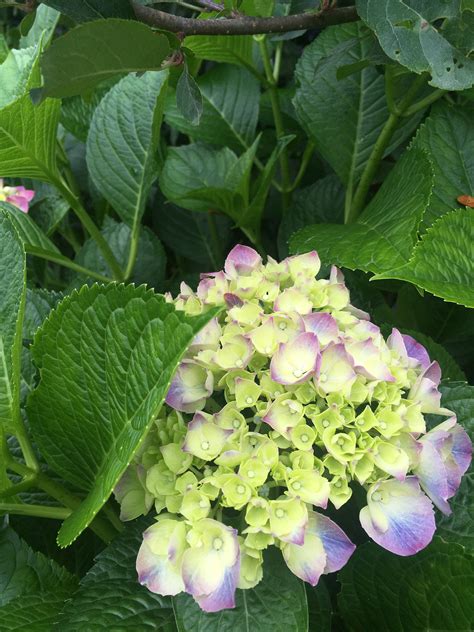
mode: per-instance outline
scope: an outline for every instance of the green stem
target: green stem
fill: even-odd
[[[255,247],[261,256],[265,259],[267,255],[266,251],[263,245],[259,236],[254,233],[251,229],[243,228],[245,227],[239,227],[242,231],[247,237],[249,240]]]
[[[284,127],[278,89],[278,75],[275,70],[272,66],[267,42],[265,36],[258,36],[254,39],[258,41],[267,81],[275,127],[277,139],[279,140],[286,135]],[[291,200],[291,183],[289,157],[286,146],[282,151],[280,157],[280,165],[283,195],[282,193],[283,211],[285,215]]]
[[[130,245],[128,261],[126,267],[124,275],[124,280],[126,281],[132,276],[136,262],[138,253],[139,241],[141,225],[139,221],[135,221],[132,231]]]
[[[19,444],[26,464],[29,469],[29,472],[35,474],[39,472],[40,466],[29,437],[20,410],[18,410],[15,415],[14,424],[14,434]]]
[[[124,276],[120,266],[109,245],[98,228],[93,220],[89,215],[82,205],[78,197],[73,193],[62,179],[58,178],[54,178],[53,183],[66,200],[90,235],[96,242],[113,275],[115,280],[122,281]]]
[[[298,188],[305,174],[308,165],[315,150],[315,145],[313,141],[309,140],[307,144],[303,153],[299,170],[293,183],[291,187],[291,192]]]
[[[405,110],[400,116],[408,117],[427,107],[438,100],[446,94],[446,91],[441,89],[437,89],[426,97],[422,99]]]
[[[363,172],[361,178],[350,207],[346,208],[345,219],[345,223],[350,223],[355,221],[364,207],[367,195],[380,163],[398,124],[400,118],[407,109],[422,86],[426,81],[426,76],[423,74],[416,78],[399,104],[396,112],[391,112],[373,148]]]
[[[6,513],[27,516],[32,516],[60,520],[64,520],[71,515],[71,510],[63,507],[54,507],[39,505],[4,503],[0,502],[0,514]]]
[[[81,499],[71,493],[60,484],[49,478],[46,474],[40,472],[36,474],[36,485],[50,496],[61,503],[65,507],[73,511],[81,505]],[[117,534],[109,522],[105,520],[100,516],[96,516],[89,527],[107,544],[111,542]],[[29,467],[11,458],[7,463],[7,468],[12,471],[26,478],[34,473]]]
[[[113,282],[115,280],[111,278],[79,265],[62,254],[44,250],[36,247],[29,244],[25,244],[25,249],[27,253],[42,259],[56,263],[63,266],[87,277],[90,277],[102,282],[107,283]]]

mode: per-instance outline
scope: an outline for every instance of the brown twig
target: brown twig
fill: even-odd
[[[267,33],[277,33],[325,27],[331,25],[357,21],[359,19],[355,7],[337,8],[330,8],[326,10],[313,13],[307,13],[278,17],[269,17],[265,18],[245,16],[240,17],[203,20],[178,16],[132,2],[137,19],[151,26],[174,32],[182,32],[188,35],[251,35]]]

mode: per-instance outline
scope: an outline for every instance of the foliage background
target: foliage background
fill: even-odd
[[[414,558],[398,558],[370,543],[358,525],[359,497],[338,513],[338,521],[359,547],[346,568],[313,588],[304,587],[275,557],[267,558],[265,580],[252,591],[239,591],[237,609],[205,616],[187,596],[167,600],[147,592],[135,581],[134,560],[144,525],[132,523],[107,548],[97,535],[117,528],[113,500],[103,507],[94,531],[85,529],[103,505],[159,406],[176,363],[200,324],[173,315],[154,293],[177,292],[182,280],[194,286],[201,272],[220,269],[227,252],[235,243],[247,243],[276,258],[316,248],[327,270],[331,262],[343,267],[354,305],[367,310],[387,334],[393,326],[416,337],[441,364],[444,379],[443,400],[472,435],[474,420],[474,376],[474,218],[464,196],[474,196],[474,4],[469,0],[356,1],[360,21],[275,35],[177,35],[153,31],[136,17],[129,2],[51,0],[26,14],[4,1],[0,10],[0,175],[37,191],[28,216],[1,201],[0,242],[0,442],[0,512],[0,630],[160,629],[172,632],[243,630],[470,630],[474,624],[472,472],[467,475],[453,503],[453,516],[440,518],[438,534],[430,546]],[[147,405],[109,417],[105,411],[103,373],[109,359],[102,320],[115,318],[114,339],[120,352],[138,346],[148,358],[132,377],[142,383]],[[314,9],[317,2],[246,1],[226,4],[223,15],[284,16]],[[184,4],[170,3],[164,9],[177,16],[194,15]],[[113,280],[124,281],[127,287],[85,287]],[[114,399],[124,384],[116,377],[107,396]],[[48,390],[36,392],[39,367]],[[130,354],[116,372],[129,370]],[[53,318],[49,313],[67,295]]]

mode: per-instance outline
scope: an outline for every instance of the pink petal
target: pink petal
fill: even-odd
[[[225,262],[224,269],[229,278],[235,278],[238,276],[248,276],[255,270],[259,269],[262,263],[262,260],[259,254],[253,249],[247,246],[241,245],[236,245],[230,252],[227,257]]]

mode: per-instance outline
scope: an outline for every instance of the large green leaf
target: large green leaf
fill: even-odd
[[[22,331],[25,297],[26,265],[24,247],[11,221],[4,211],[0,211],[0,381],[0,425],[12,434],[16,416],[19,412],[20,382],[20,357],[22,345]]]
[[[132,630],[143,631],[176,632],[174,616],[170,600],[159,596],[149,591],[138,583],[135,561],[142,539],[142,533],[146,527],[141,520],[127,526],[125,532],[113,542],[110,546],[97,556],[96,563],[82,580],[78,590],[66,605],[58,621],[58,629],[70,632],[83,632],[93,621],[94,631],[112,630],[116,632],[124,632]]]
[[[0,631],[50,632],[58,614],[65,601],[71,596],[77,586],[77,579],[63,568],[39,553],[36,553],[9,528],[2,528],[0,534]]]
[[[88,22],[77,27],[54,41],[50,47],[42,56],[41,67],[44,78],[43,96],[62,97],[77,95],[88,91],[101,81],[122,73],[159,70],[163,61],[170,52],[170,47],[166,36],[155,32],[144,24],[129,20],[109,19]]]
[[[332,616],[332,607],[330,595],[324,578],[320,578],[317,586],[313,587],[306,583],[306,590],[308,603],[309,623],[309,632],[331,632],[332,628],[331,622]]]
[[[417,228],[429,200],[432,184],[432,170],[427,156],[419,149],[413,148],[405,153],[387,177],[379,191],[356,222],[348,225],[321,225],[309,226],[296,233],[290,240],[290,251],[295,252],[305,252],[316,249],[325,263],[333,263],[348,268],[376,272],[392,271],[408,261],[416,242]]]
[[[427,227],[441,216],[455,208],[457,197],[461,195],[474,195],[474,116],[472,108],[458,106],[454,107],[444,103],[434,108],[418,133],[416,139],[416,144],[428,153],[434,169],[434,186],[429,205],[423,218],[423,225]]]
[[[239,162],[236,156],[229,148],[214,149],[202,144],[197,143],[184,146],[170,148],[160,176],[160,186],[163,193],[170,201],[186,209],[198,211],[219,210],[231,215],[238,204],[236,198],[240,199],[240,206],[243,206],[241,197],[234,188],[234,175]]]
[[[373,45],[370,34],[360,22],[329,27],[306,48],[296,67],[296,77],[299,84],[294,100],[294,104],[299,120],[309,135],[315,140],[317,149],[331,165],[339,177],[350,190],[355,186],[366,164],[372,149],[389,115],[385,98],[384,79],[375,67],[369,66],[342,79],[337,78],[338,68],[363,61]],[[411,133],[419,118],[405,119],[394,135],[385,152],[386,156]]]
[[[182,44],[187,48],[191,50],[195,57],[202,59],[224,63],[228,63],[240,65],[247,67],[253,67],[253,37],[244,35],[240,36],[213,35],[211,36],[187,36]]]
[[[449,501],[453,512],[450,516],[442,516],[438,522],[438,533],[446,540],[456,542],[465,546],[470,552],[474,552],[474,468],[473,465],[463,477],[460,488],[454,497]],[[455,412],[459,423],[466,429],[472,441],[474,441],[474,387],[464,383],[448,383],[441,385],[442,399],[442,405]]]
[[[231,610],[224,610],[217,614],[204,613],[189,595],[181,594],[174,598],[174,607],[179,632],[253,632],[257,630],[261,632],[308,632],[308,608],[304,584],[291,573],[283,562],[280,552],[272,551],[264,558],[264,578],[255,588],[248,590],[238,590],[236,596],[236,607]]]
[[[33,105],[29,95],[25,95],[4,108],[0,110],[0,160],[2,176],[19,177],[28,177],[45,181],[52,181],[57,178],[56,157],[56,135],[59,117],[60,105],[59,101],[47,99],[38,106]]]
[[[0,92],[0,108],[4,107],[24,94],[27,88],[28,82],[37,54],[36,47],[30,47],[19,50],[14,49],[10,52],[5,60],[0,66],[0,84],[2,88]]]
[[[36,10],[35,19],[27,34],[21,37],[20,42],[21,48],[26,48],[32,46],[36,46],[42,39],[46,43],[50,40],[59,21],[60,13],[54,9],[43,4],[41,4]]]
[[[166,255],[163,247],[157,236],[148,227],[143,227],[140,233],[137,257],[131,281],[138,285],[147,284],[152,287],[160,287],[165,277],[166,265]],[[120,265],[125,268],[128,259],[132,232],[130,227],[123,223],[117,223],[109,218],[101,232],[110,246]],[[111,272],[99,249],[95,240],[88,239],[76,257],[75,262],[82,266],[100,273],[106,276],[110,276]],[[77,277],[77,283],[83,285],[83,277]]]
[[[431,73],[431,85],[446,90],[462,90],[474,85],[474,61],[452,46],[445,37],[437,22],[441,18],[449,18],[456,17],[460,10],[460,4],[457,0],[453,2],[442,0],[386,0],[382,3],[378,0],[356,0],[356,5],[359,15],[375,33],[383,49],[388,56],[414,72],[419,73],[426,71]]]
[[[254,139],[259,110],[260,88],[257,79],[246,70],[235,66],[219,65],[198,79],[198,84],[203,98],[203,111],[199,125],[193,125],[180,114],[172,94],[166,106],[165,121],[173,127],[197,140],[212,144],[226,146],[237,151],[249,148]]]
[[[168,75],[167,71],[145,73],[141,76],[131,75],[124,78],[108,92],[94,112],[87,141],[87,164],[90,176],[96,187],[109,202],[123,221],[135,229],[141,220],[150,189],[157,175],[157,166],[155,156],[158,142]]]
[[[77,22],[81,22],[93,20],[97,20],[101,18],[115,18],[134,19],[134,14],[129,0],[43,0],[44,4],[54,8]]]
[[[331,174],[319,180],[310,186],[298,189],[294,193],[291,205],[280,224],[278,235],[278,249],[280,257],[284,259],[288,254],[288,241],[292,234],[306,226],[321,223],[342,223],[344,212],[344,189],[338,177]]]
[[[60,546],[68,546],[88,525],[107,499],[141,442],[161,406],[173,374],[181,357],[197,332],[216,312],[212,310],[195,319],[189,319],[158,295],[144,287],[110,285],[86,287],[64,299],[42,327],[36,337],[33,352],[36,363],[41,369],[41,381],[29,401],[28,414],[32,431],[42,454],[56,472],[88,494],[81,506],[64,522],[58,537]]]
[[[429,292],[446,300],[469,307],[474,307],[474,215],[470,209],[461,209],[444,215],[430,227],[417,244],[410,260],[402,267],[376,275],[375,279],[383,279],[392,278],[404,280],[414,284]]]
[[[474,624],[474,556],[467,554],[464,548],[457,544],[444,542],[441,538],[436,537],[430,545],[416,555],[408,557],[396,556],[373,543],[367,543],[359,547],[347,565],[338,575],[342,588],[338,601],[344,623],[351,632],[374,630],[378,632],[403,632],[419,630],[467,631],[472,629]]]
[[[5,202],[0,202],[0,212],[7,213],[25,247],[31,246],[58,253],[59,251],[52,241],[47,237],[43,231],[30,216],[24,213],[14,206]]]

